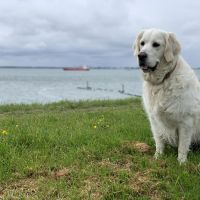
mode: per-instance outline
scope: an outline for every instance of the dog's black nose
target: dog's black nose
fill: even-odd
[[[147,53],[143,52],[139,53],[138,57],[140,61],[144,61],[147,57]]]

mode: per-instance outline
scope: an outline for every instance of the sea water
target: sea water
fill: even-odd
[[[0,104],[19,103],[45,103],[54,102],[62,100],[66,100],[77,101],[82,100],[105,99],[120,99],[142,94],[142,81],[139,70],[125,70],[121,69],[113,70],[101,70],[79,71],[65,71],[61,69],[18,69],[0,69]],[[198,75],[200,75],[199,71],[197,70]]]

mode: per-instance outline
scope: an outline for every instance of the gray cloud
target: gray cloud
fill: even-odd
[[[178,0],[176,1],[170,0],[166,2],[155,0],[148,1],[142,0],[126,0],[122,1],[118,0],[53,0],[8,0],[0,2],[0,65],[45,65],[50,66],[54,65],[59,66],[87,64],[90,65],[106,65],[119,66],[136,65],[131,50],[134,39],[137,32],[142,29],[151,27],[155,27],[175,32],[181,43],[183,48],[183,54],[188,58],[190,63],[197,66],[198,51],[200,47],[200,39],[199,41],[200,29],[199,22],[200,16],[199,12],[200,2],[196,1]]]

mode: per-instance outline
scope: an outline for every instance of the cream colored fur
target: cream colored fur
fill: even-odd
[[[184,163],[187,159],[187,156],[191,143],[195,142],[200,142],[200,84],[193,70],[180,55],[180,45],[174,34],[155,29],[148,29],[140,33],[136,39],[134,46],[134,53],[136,56],[142,51],[148,53],[148,64],[151,68],[157,62],[159,62],[156,70],[151,72],[141,72],[144,80],[143,85],[143,101],[145,109],[149,118],[156,146],[155,158],[164,153],[164,147],[167,142],[172,145],[178,147],[178,159],[180,163]],[[157,48],[153,48],[152,43],[156,41],[161,45]],[[145,41],[145,45],[141,46],[141,41]],[[170,75],[166,76],[167,72]]]

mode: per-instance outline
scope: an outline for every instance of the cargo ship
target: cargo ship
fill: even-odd
[[[63,70],[68,71],[88,71],[91,69],[89,67],[85,66],[82,66],[78,67],[64,67]]]

